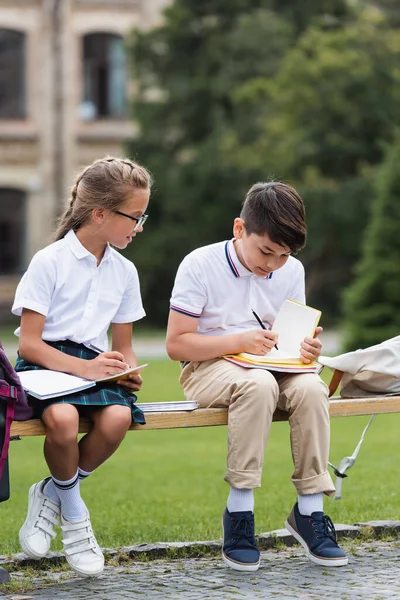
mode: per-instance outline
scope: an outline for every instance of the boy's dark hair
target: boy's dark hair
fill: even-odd
[[[247,193],[240,215],[248,235],[252,234],[263,235],[267,234],[274,243],[287,246],[294,253],[304,247],[306,239],[305,208],[301,197],[293,187],[285,183],[272,181],[273,182],[262,182],[254,184]]]

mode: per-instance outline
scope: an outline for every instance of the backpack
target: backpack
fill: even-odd
[[[0,341],[0,501],[8,499],[9,495],[8,468],[8,461],[7,463],[9,445],[11,424],[13,420],[26,420],[32,418],[33,414],[33,409],[29,406],[26,395],[17,374],[14,369],[4,351]]]

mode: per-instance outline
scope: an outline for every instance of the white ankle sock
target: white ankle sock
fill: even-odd
[[[78,470],[74,477],[66,481],[62,481],[52,478],[61,503],[61,512],[64,518],[72,522],[76,522],[84,519],[87,513],[86,505],[80,495],[80,490],[78,472]]]
[[[253,489],[240,489],[231,487],[227,502],[227,508],[229,512],[236,512],[249,511],[254,512],[254,496]]]
[[[91,471],[89,472],[84,470],[79,467],[78,468],[78,473],[79,481],[81,482],[94,472],[95,471]]]
[[[302,495],[298,495],[298,506],[300,514],[306,516],[310,516],[314,512],[323,512],[323,493],[318,493],[316,494]]]
[[[43,487],[43,492],[49,499],[58,504],[60,504],[60,499],[58,495],[57,490],[54,484],[54,482],[52,478],[50,478]]]

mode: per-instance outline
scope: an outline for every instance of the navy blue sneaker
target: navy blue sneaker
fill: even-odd
[[[222,555],[225,564],[236,570],[243,571],[255,571],[259,568],[260,562],[260,553],[257,547],[254,532],[254,515],[251,511],[235,512],[230,513],[226,507],[223,516],[223,523],[224,541]]]
[[[298,509],[298,504],[296,503],[291,512],[285,524],[286,529],[290,532],[303,547],[311,561],[319,565],[336,567],[343,566],[348,564],[348,559],[343,551],[338,545],[336,541],[336,534],[334,526],[330,518],[322,512],[313,512],[311,516],[305,516],[301,515]]]

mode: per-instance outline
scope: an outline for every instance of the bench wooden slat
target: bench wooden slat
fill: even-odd
[[[227,409],[223,408],[216,409],[199,409],[189,412],[159,412],[146,414],[146,425],[133,424],[129,430],[145,430],[166,429],[227,425]],[[400,413],[400,396],[384,396],[371,398],[354,398],[350,399],[336,398],[330,400],[330,417],[336,417],[396,413]],[[11,428],[11,436],[36,436],[45,434],[45,426],[38,418],[22,422],[13,422]],[[84,433],[90,430],[90,421],[81,418],[79,432]],[[288,417],[287,413],[276,410],[273,421],[286,421]]]

